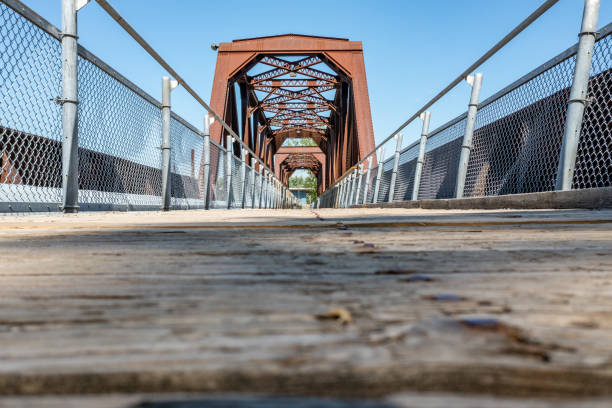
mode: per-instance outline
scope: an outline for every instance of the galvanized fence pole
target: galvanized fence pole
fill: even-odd
[[[268,169],[267,176],[267,208],[271,209],[272,208],[273,200],[273,180],[271,172]]]
[[[267,170],[264,168],[262,171],[262,186],[261,190],[262,194],[261,201],[261,208],[268,208],[266,207],[267,193]]]
[[[264,172],[263,168],[260,164],[258,173],[259,179],[259,183],[258,181],[259,187],[258,208],[260,209],[262,208],[264,192],[264,175],[263,177]]]
[[[232,172],[233,150],[233,138],[231,135],[227,135],[226,138],[226,171],[225,179],[226,183],[225,187],[226,191],[227,205],[227,209],[231,209],[232,195]]]
[[[277,208],[277,210],[280,206],[280,196],[281,198],[280,189],[280,184],[278,180],[275,180],[275,208]]]
[[[369,192],[370,185],[371,165],[372,167],[373,158],[371,155],[368,159],[367,166],[367,170],[365,178],[364,187],[364,192],[363,197],[362,204],[366,204],[367,202],[368,190]]]
[[[351,190],[351,195],[350,195],[347,207],[349,208],[353,205],[357,191],[358,179],[359,175],[359,171],[360,170],[356,169],[353,172],[353,176]]]
[[[272,195],[271,206],[274,210],[275,209],[277,208],[278,190],[278,186],[277,181],[276,181],[273,176],[272,181]]]
[[[241,166],[240,170],[242,190],[241,199],[241,208],[244,209],[247,195],[247,188],[248,182],[246,176],[246,151],[245,149],[241,147]]]
[[[585,0],[584,8],[576,58],[574,74],[568,102],[568,107],[556,181],[555,190],[570,190],[572,186],[577,152],[579,143],[584,111],[587,104],[588,86],[592,62],[600,5],[600,0]]]
[[[395,187],[396,182],[397,178],[397,175],[399,164],[400,153],[402,144],[403,134],[399,133],[401,134],[396,135],[396,140],[397,140],[392,172],[389,189],[389,193],[388,202],[392,202],[394,197]]]
[[[175,81],[171,81],[169,77],[165,76],[162,79],[162,141],[161,145],[162,157],[162,204],[161,209],[164,211],[169,211],[171,204],[171,91],[179,84]]]
[[[256,169],[256,165],[257,161],[255,157],[251,157],[251,171],[250,175],[251,195],[251,207],[252,209],[256,208],[256,177],[257,173],[255,167]]]
[[[353,191],[354,172],[351,172],[347,179],[346,193],[343,205],[343,208],[348,208]]]
[[[344,178],[340,183],[339,187],[339,191],[337,201],[336,208],[342,208],[343,204],[344,195],[346,190],[346,178]]]
[[[468,109],[465,130],[457,173],[456,188],[456,198],[462,198],[464,194],[464,189],[470,154],[472,146],[473,133],[477,115],[479,98],[482,82],[482,73],[478,73],[472,76],[468,76],[466,79],[472,88]]]
[[[384,160],[384,147],[382,147],[378,149],[378,155],[377,176],[376,174],[374,193],[372,203],[378,203],[380,184],[382,175]]]
[[[203,147],[203,169],[202,173],[203,181],[203,193],[204,207],[207,211],[210,206],[210,117],[208,113],[204,114]]]
[[[347,208],[351,207],[353,203],[357,188],[358,170],[359,169],[355,169],[352,174],[351,191],[347,204]]]
[[[415,170],[413,186],[412,196],[411,198],[413,201],[418,199],[420,184],[424,162],[426,146],[427,141],[428,137],[430,120],[430,113],[431,112],[427,111],[419,115],[423,122],[420,143],[418,156],[416,165]]]
[[[364,175],[363,168],[363,164],[358,165],[358,173],[357,171],[358,177],[357,187],[355,199],[353,204],[355,205],[359,204],[359,201],[361,192],[362,180]]]
[[[264,190],[265,190],[264,197],[264,203],[263,207],[267,209],[268,207],[269,209],[269,174],[267,169],[265,169],[264,172],[264,181],[265,185]]]
[[[62,98],[57,100],[62,106],[62,211],[66,213],[77,213],[79,208],[78,198],[78,105],[77,52],[77,0],[62,0],[62,35],[61,39],[62,65]]]
[[[340,204],[341,200],[342,190],[342,180],[340,183],[336,184],[336,186],[334,188],[336,192],[333,198],[333,208],[338,208]]]

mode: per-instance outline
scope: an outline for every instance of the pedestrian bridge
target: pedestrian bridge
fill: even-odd
[[[212,46],[218,54],[210,104],[106,1],[66,1],[63,29],[54,27],[17,0],[1,0],[0,11],[3,32],[2,89],[0,96],[0,212],[17,213],[58,211],[247,208],[291,208],[298,203],[287,188],[290,176],[298,169],[310,170],[318,180],[316,208],[440,199],[487,197],[539,192],[598,189],[612,186],[610,110],[612,25],[597,30],[599,1],[587,1],[577,44],[485,99],[479,93],[486,76],[477,69],[557,3],[553,0],[546,1],[393,132],[375,145],[361,41],[293,34],[236,40]],[[100,7],[170,74],[162,79],[161,100],[148,94],[78,43],[76,15],[80,6]],[[465,113],[430,131],[429,124],[437,102],[466,79],[472,89],[465,96]],[[172,109],[172,89],[181,85],[203,108],[202,124],[190,124]],[[419,141],[404,145],[404,133],[420,120]],[[286,140],[308,140],[312,146],[287,147]]]
[[[611,331],[612,227],[612,24],[598,23],[599,0],[586,0],[583,14],[576,16],[577,43],[493,94],[481,97],[482,66],[558,2],[547,0],[388,135],[374,138],[362,42],[352,39],[295,34],[240,39],[211,45],[218,55],[210,103],[105,0],[62,0],[63,27],[59,30],[18,0],[0,0],[0,215],[0,242],[0,398],[0,407],[47,406],[117,407],[278,406],[368,407],[469,406],[607,406],[611,395]],[[82,7],[99,7],[166,71],[158,96],[150,95],[78,43],[77,14]],[[442,100],[462,82],[469,83],[462,114],[431,130],[429,125]],[[188,123],[173,106],[172,94],[180,86],[202,107],[202,123]],[[309,170],[318,186],[304,193],[317,199],[302,208],[288,181],[297,170]],[[419,137],[415,143],[403,143],[410,136]]]

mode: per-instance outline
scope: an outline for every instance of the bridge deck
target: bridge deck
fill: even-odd
[[[0,391],[4,394],[93,393],[112,392],[233,391],[361,397],[376,397],[408,390],[490,393],[519,396],[612,395],[612,211],[447,211],[404,209],[354,209],[350,210],[261,210],[153,213],[99,213],[3,217],[0,229]]]

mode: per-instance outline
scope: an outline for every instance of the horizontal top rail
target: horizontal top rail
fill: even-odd
[[[364,156],[356,165],[363,163],[366,159],[380,147],[386,143],[399,133],[403,129],[417,118],[430,107],[450,91],[475,70],[495,54],[502,48],[530,25],[560,0],[547,0],[527,17],[497,43],[454,79],[454,80],[422,107],[412,116],[381,142],[371,151]],[[95,0],[98,1],[105,1],[103,0]]]
[[[515,81],[489,97],[479,104],[479,109],[481,109],[497,100],[533,79],[562,62],[574,56],[577,50],[578,44],[575,44],[551,59]],[[430,138],[441,132],[447,128],[459,122],[467,117],[467,112],[465,112],[445,123],[429,133],[427,137]],[[597,40],[612,34],[612,23],[610,23],[597,32]],[[408,150],[412,145],[401,151]],[[413,144],[414,145],[418,144],[418,141]]]

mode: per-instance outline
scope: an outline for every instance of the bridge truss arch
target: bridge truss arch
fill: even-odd
[[[297,168],[311,169],[318,179],[321,192],[375,147],[362,43],[346,39],[292,34],[276,36],[242,39],[219,45],[210,106],[217,112],[223,112],[223,118],[252,150],[269,166],[275,169],[277,177],[285,182]],[[282,152],[285,139],[312,139],[319,151],[287,154]],[[220,144],[224,142],[224,130],[216,123],[211,128],[211,137]]]

